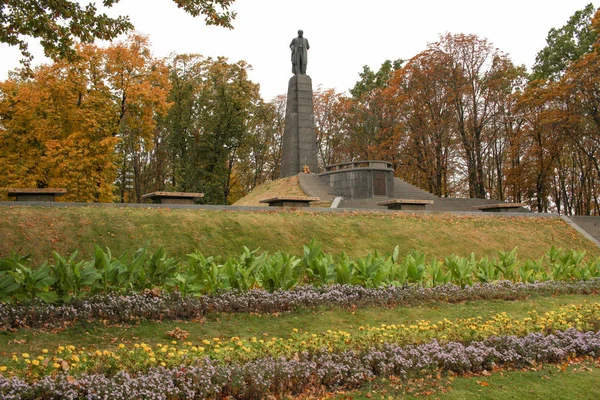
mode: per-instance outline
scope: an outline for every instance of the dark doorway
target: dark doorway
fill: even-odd
[[[373,194],[377,196],[384,196],[387,194],[386,185],[386,175],[384,171],[374,171],[372,172],[373,180]]]

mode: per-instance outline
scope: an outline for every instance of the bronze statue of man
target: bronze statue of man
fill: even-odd
[[[291,56],[292,66],[292,70],[293,74],[298,75],[306,75],[307,59],[307,51],[310,47],[307,39],[303,37],[303,31],[299,29],[298,33],[298,37],[293,39],[290,46],[292,52]]]

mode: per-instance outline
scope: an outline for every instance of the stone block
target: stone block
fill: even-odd
[[[295,175],[303,171],[304,165],[308,166],[312,172],[318,172],[316,140],[312,95],[312,82],[309,76],[303,75],[296,75],[289,80],[285,124],[282,151],[281,178]]]

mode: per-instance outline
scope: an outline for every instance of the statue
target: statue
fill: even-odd
[[[298,33],[298,37],[293,39],[290,46],[292,52],[291,56],[292,66],[292,70],[293,74],[298,75],[306,75],[307,59],[307,51],[310,47],[307,39],[303,37],[303,31],[299,29]]]

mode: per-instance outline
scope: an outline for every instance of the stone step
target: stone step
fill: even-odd
[[[329,187],[319,176],[315,174],[311,174],[299,173],[298,176],[300,186],[307,196],[314,197],[319,197],[321,200],[321,202],[329,202],[333,201],[336,195],[330,192]]]

